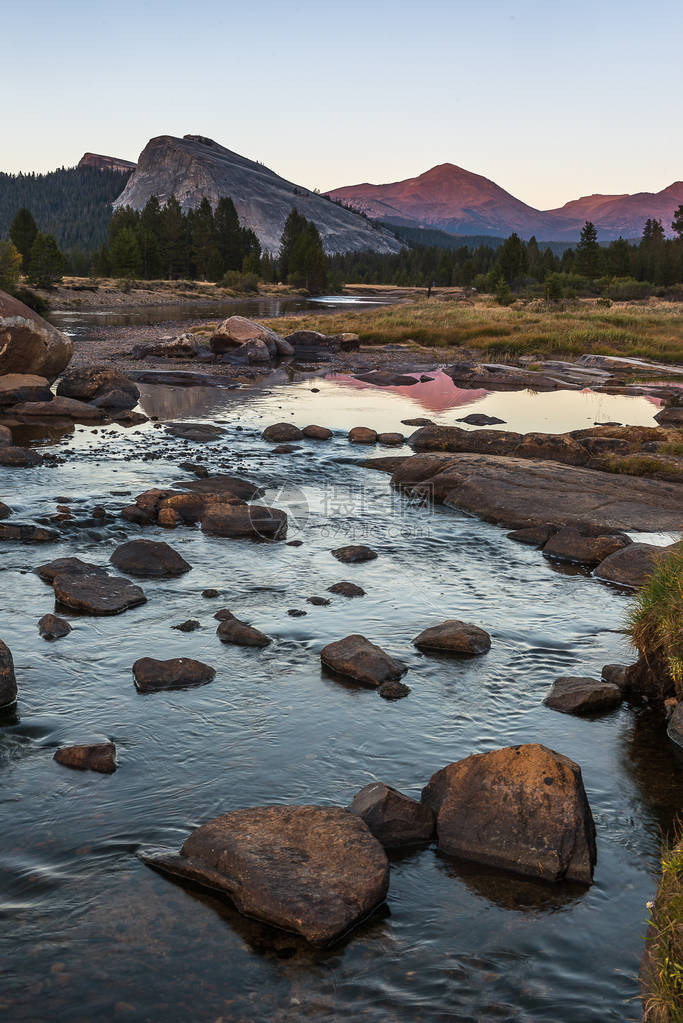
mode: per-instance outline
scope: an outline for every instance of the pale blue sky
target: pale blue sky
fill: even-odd
[[[683,133],[681,129],[683,4],[678,0],[553,3],[536,0],[450,0],[351,0],[345,3],[206,0],[190,4],[179,0],[60,0],[26,0],[2,6],[4,102],[0,108],[0,170],[46,170],[75,163],[86,150],[135,159],[150,136],[200,132],[306,186],[324,189],[363,181],[384,182],[415,175],[438,163],[452,162],[491,178],[531,205],[547,209],[585,193],[657,190],[683,177]]]

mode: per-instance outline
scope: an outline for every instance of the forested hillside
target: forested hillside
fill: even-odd
[[[130,173],[85,167],[63,168],[44,174],[0,174],[0,239],[7,238],[10,225],[18,210],[25,206],[32,212],[40,232],[54,236],[60,248],[66,253],[76,250],[93,252],[106,241],[109,222],[112,215],[111,202],[122,192]]]

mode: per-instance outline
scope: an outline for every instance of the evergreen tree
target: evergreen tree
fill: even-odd
[[[242,230],[232,198],[222,197],[218,202],[214,215],[216,242],[223,264],[224,271],[241,269],[243,254]]]
[[[22,264],[22,256],[13,241],[0,241],[0,289],[6,292],[13,293],[19,282]]]
[[[9,231],[9,236],[21,256],[24,268],[28,268],[33,245],[38,233],[37,225],[32,214],[27,208],[23,207],[18,211],[11,224]]]
[[[526,248],[516,233],[513,233],[500,248],[496,265],[497,273],[510,285],[520,282],[524,277],[528,268],[528,262]]]
[[[599,276],[601,269],[601,251],[597,239],[597,230],[592,222],[587,220],[581,232],[580,240],[576,250],[574,261],[574,272],[586,278],[593,279]]]
[[[163,272],[161,253],[161,239],[162,227],[161,208],[157,196],[152,195],[139,215],[138,243],[140,251],[142,276],[147,280],[159,278]]]
[[[28,277],[31,284],[40,287],[48,288],[61,281],[63,273],[63,257],[53,236],[43,234],[39,232],[36,236],[31,249],[28,266]]]
[[[213,212],[208,198],[204,197],[201,201],[199,208],[194,212],[191,225],[191,249],[192,259],[196,274],[201,279],[206,279],[209,264],[217,248],[217,239]]]
[[[309,221],[295,209],[292,209],[285,223],[278,260],[281,277],[297,287],[304,287],[312,293],[319,293],[325,289],[327,274],[327,262],[319,232],[315,224]]]
[[[126,226],[116,232],[113,240],[109,246],[109,257],[112,276],[130,279],[139,278],[142,268],[142,260],[136,231],[132,226]]]
[[[683,204],[681,204],[674,213],[674,217],[672,223],[672,229],[678,240],[683,240]]]
[[[183,215],[180,204],[175,196],[171,196],[162,211],[161,218],[162,258],[165,266],[166,278],[171,279],[181,278],[187,274],[189,269],[189,240],[186,219]]]

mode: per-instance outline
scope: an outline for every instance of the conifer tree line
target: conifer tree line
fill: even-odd
[[[636,298],[646,294],[650,287],[664,288],[683,284],[683,204],[674,215],[672,226],[674,237],[667,240],[662,222],[654,219],[647,220],[640,242],[629,242],[621,238],[606,245],[599,245],[595,226],[587,221],[575,248],[567,247],[562,254],[555,254],[549,245],[540,245],[533,236],[527,243],[514,233],[499,246],[482,244],[475,247],[463,246],[446,249],[440,246],[419,245],[401,250],[398,254],[348,253],[329,257],[330,272],[349,282],[426,287],[431,283],[441,287],[465,286],[488,292],[519,291],[540,286],[552,299],[567,294],[599,294],[606,289],[614,292],[612,297]]]

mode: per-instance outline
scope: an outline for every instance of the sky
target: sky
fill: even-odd
[[[266,165],[297,184],[323,190],[366,181],[381,183],[417,175],[447,161],[488,177],[530,205],[547,210],[584,194],[656,191],[683,177],[683,133],[680,129],[683,67],[680,51],[683,10],[682,0],[578,0],[564,4],[547,0],[422,0],[350,0],[343,2],[224,0],[120,0],[115,4],[92,0],[26,0],[2,6],[4,100],[0,106],[0,171],[44,171],[76,164],[85,150],[135,160],[151,136],[201,134]]]

